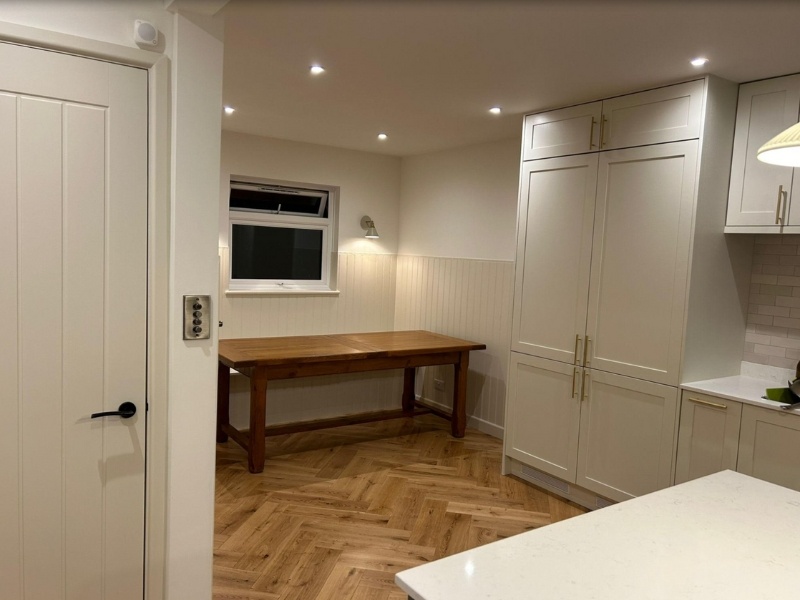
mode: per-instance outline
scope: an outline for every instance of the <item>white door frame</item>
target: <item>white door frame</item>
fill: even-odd
[[[148,247],[147,384],[147,430],[145,524],[145,599],[163,600],[166,565],[167,429],[167,372],[168,323],[169,313],[169,212],[171,204],[169,180],[170,166],[170,106],[169,89],[170,61],[164,55],[106,42],[0,21],[0,41],[67,53],[147,69],[148,74]]]

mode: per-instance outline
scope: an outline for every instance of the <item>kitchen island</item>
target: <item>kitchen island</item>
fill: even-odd
[[[712,600],[776,600],[800,597],[800,565],[797,552],[800,547],[800,493],[731,471],[725,471],[685,483],[398,573],[395,581],[413,600],[581,600],[585,599]]]

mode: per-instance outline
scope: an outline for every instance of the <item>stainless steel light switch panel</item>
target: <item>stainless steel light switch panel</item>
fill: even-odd
[[[209,295],[184,295],[184,330],[183,339],[187,340],[202,339],[210,339],[212,318],[211,311],[211,303]]]

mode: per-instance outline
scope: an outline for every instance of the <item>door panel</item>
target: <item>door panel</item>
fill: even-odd
[[[526,116],[523,137],[523,161],[590,152],[598,149],[602,102],[594,102],[557,110]]]
[[[594,202],[597,168],[597,154],[527,162],[523,166],[515,279],[515,298],[512,347],[515,351],[570,363],[576,362],[582,348],[576,343],[576,334],[582,338],[585,330],[594,212]]]
[[[610,149],[653,144],[699,138],[702,118],[702,110],[704,82],[699,80],[689,82],[622,96],[603,101],[602,106],[604,124],[601,145],[602,149]]]
[[[524,463],[567,481],[575,483],[580,409],[580,382],[582,369],[568,364],[512,353],[510,368],[508,419],[506,445],[506,454]]]
[[[737,402],[684,390],[681,407],[675,481],[676,484],[728,469],[736,470],[742,404]]]
[[[11,323],[0,340],[2,379],[0,445],[0,587],[4,600],[97,599],[134,600],[143,598],[144,509],[147,199],[147,71],[0,43],[0,276],[0,310]],[[125,399],[135,402],[139,412],[132,419],[90,419],[93,412],[115,410]]]
[[[800,74],[792,76],[740,85],[731,173],[727,220],[727,226],[773,226],[776,232],[780,232],[780,225],[777,218],[785,215],[778,214],[778,194],[780,185],[788,196],[791,192],[793,169],[760,162],[756,156],[757,150],[767,141],[785,129],[797,122],[800,105]]]
[[[743,406],[737,471],[769,482],[800,491],[800,415],[778,410],[773,410],[751,406]]]
[[[604,153],[600,160],[595,220],[587,333],[589,338],[588,367],[656,382],[676,385],[678,381],[684,316],[694,195],[697,142],[690,141]]]
[[[671,486],[677,410],[677,388],[587,369],[587,388],[584,392],[585,400],[581,407],[577,484],[613,500],[621,501]]]

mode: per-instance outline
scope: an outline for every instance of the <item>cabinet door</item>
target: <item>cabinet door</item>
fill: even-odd
[[[677,388],[667,386],[587,369],[583,402],[581,407],[578,460],[576,484],[613,500],[621,501],[671,486],[677,407]]]
[[[778,410],[772,410],[747,405],[743,407],[737,470],[742,473],[789,488],[800,491],[800,415]]]
[[[599,164],[587,330],[587,366],[659,383],[674,385],[678,383],[687,282],[695,182],[697,141],[690,141],[602,153]]]
[[[798,121],[798,112],[800,108],[800,75],[785,77],[755,82],[740,86],[736,121],[726,226],[770,226],[780,233],[781,218],[785,217],[785,205],[779,208],[779,191],[783,190],[788,195],[792,188],[793,168],[771,165],[757,160],[756,152],[765,142]],[[800,222],[800,207],[789,214],[795,222]]]
[[[675,480],[676,484],[728,469],[735,470],[737,463],[739,433],[742,408],[741,403],[684,390],[681,407]]]
[[[512,350],[565,362],[576,362],[580,352],[575,335],[583,336],[585,330],[594,212],[594,201],[598,161],[597,153],[579,156],[524,162],[519,207]]]
[[[698,138],[700,133],[703,100],[704,80],[698,80],[689,82],[622,96],[603,101],[603,125],[601,143],[601,149],[611,149],[676,141]]]
[[[600,119],[602,102],[595,102],[542,113],[527,115],[524,122],[523,143],[523,161],[596,151],[599,143]]]
[[[505,448],[506,454],[526,464],[567,481],[575,483],[580,409],[580,368],[567,364],[511,353]]]

